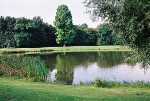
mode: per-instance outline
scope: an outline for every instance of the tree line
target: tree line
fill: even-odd
[[[43,22],[42,18],[38,16],[39,17],[35,17],[32,19],[28,19],[23,17],[19,18],[16,18],[8,16],[5,17],[1,16],[0,19],[0,46],[1,48],[10,47],[15,47],[19,48],[28,47],[34,48],[32,47],[42,47],[53,46],[57,45],[55,39],[55,33],[56,31],[54,27],[48,24]]]
[[[71,25],[71,30],[72,31],[69,37],[64,38],[66,37],[63,34],[60,39],[56,38],[58,37],[58,34],[55,34],[58,32],[58,28],[55,26],[50,25],[47,23],[43,22],[43,20],[40,16],[34,17],[32,18],[34,19],[23,18],[25,17],[17,18],[16,18],[8,16],[5,17],[1,16],[0,19],[0,48],[12,47],[17,48],[27,48],[44,47],[61,46],[65,43],[66,45],[81,46],[85,46],[89,45],[93,46],[100,45],[109,45],[120,44],[120,43],[116,41],[118,40],[115,34],[110,30],[109,25],[108,23],[102,24],[101,24],[95,28],[89,28],[87,24],[86,23],[79,25]],[[67,30],[67,28],[61,26],[62,30]],[[63,39],[65,38],[65,42]],[[68,23],[69,27],[70,27],[70,26]]]

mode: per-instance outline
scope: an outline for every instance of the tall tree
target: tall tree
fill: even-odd
[[[91,16],[92,20],[96,20],[100,17],[111,23],[117,30],[116,31],[123,35],[126,41],[131,47],[138,48],[145,48],[150,42],[150,24],[149,26],[150,18],[150,1],[148,0],[85,0],[84,5],[88,8],[87,12],[91,14]]]
[[[100,17],[111,23],[113,27],[113,31],[115,29],[116,32],[121,34],[125,40],[128,45],[134,49],[138,50],[138,54],[142,54],[142,57],[146,58],[148,58],[143,60],[148,60],[150,65],[150,1],[148,0],[85,0],[84,3],[84,4],[87,8],[87,12],[90,14],[92,19],[95,20],[99,19],[99,17]]]
[[[65,44],[63,45],[67,44],[71,44],[73,41],[74,28],[73,25],[71,12],[66,5],[62,5],[58,6],[55,18],[54,24],[56,28],[56,32],[57,30],[56,35],[57,37],[56,42],[59,44]]]

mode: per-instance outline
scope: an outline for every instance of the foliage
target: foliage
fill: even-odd
[[[99,24],[101,25],[97,26],[96,30],[98,31],[98,38],[97,45],[113,45],[115,41],[114,35],[111,29],[110,28],[108,23],[103,23],[105,24]]]
[[[88,25],[86,23],[82,23],[84,24],[79,25],[80,28],[84,30],[84,29],[88,28]]]
[[[56,44],[55,29],[53,26],[49,25],[48,24],[43,22],[43,20],[39,16],[32,19],[28,19],[23,17],[19,18],[9,17],[10,16],[5,17],[5,18],[1,16],[0,19],[0,47],[2,48],[11,47],[24,48],[31,47],[29,48],[38,47],[54,46],[58,45]]]
[[[84,3],[84,4],[87,8],[87,13],[91,14],[91,18],[94,20],[98,20],[99,18],[100,17],[104,19],[108,22],[111,23],[113,30],[114,31],[122,36],[125,41],[125,43],[134,49],[139,53],[137,54],[141,54],[149,60],[147,61],[150,61],[149,57],[150,53],[149,54],[150,48],[149,50],[150,44],[150,5],[150,1],[148,0],[85,0]],[[143,62],[143,59],[142,61],[139,62]],[[150,62],[147,63],[150,64]],[[144,54],[142,53],[145,52]],[[146,56],[147,55],[149,56]]]
[[[68,44],[69,44],[73,42],[74,27],[72,21],[72,17],[71,12],[66,5],[61,5],[59,6],[58,6],[55,18],[54,24],[56,28],[56,32],[57,30],[56,35],[57,37],[56,42],[59,44],[65,44],[63,45]]]
[[[73,25],[72,22],[72,17],[71,13],[68,8],[68,12],[67,14],[64,10],[64,16],[62,16],[63,19],[62,20],[63,23],[57,22],[57,25],[61,25],[60,26],[56,28],[51,25],[48,24],[43,22],[43,20],[40,16],[34,17],[32,18],[34,19],[28,19],[23,17],[19,18],[16,18],[7,16],[5,17],[1,16],[0,19],[0,48],[28,48],[47,47],[58,46],[56,39],[58,40],[61,39],[59,44],[62,45],[67,43],[67,45],[85,46],[92,45],[96,46],[99,40],[97,40],[99,35],[99,34],[97,31],[97,29],[91,28],[90,29],[86,23],[84,23],[80,25]],[[62,34],[58,35],[54,35],[59,32]],[[69,21],[65,23],[64,22],[63,20]],[[112,37],[116,39],[117,41],[117,37]],[[58,16],[58,20],[59,18],[61,16]],[[68,34],[64,35],[66,32]],[[56,20],[54,23],[56,24]],[[68,16],[68,18],[66,17],[65,16]],[[63,34],[62,33],[60,32],[63,32]],[[57,37],[60,36],[59,38]]]
[[[106,88],[104,87],[108,88],[117,87],[121,87],[136,88],[150,88],[150,83],[148,82],[141,81],[140,83],[140,81],[134,82],[125,82],[127,81],[120,82],[112,81],[108,81],[104,79],[96,78],[94,82],[94,86],[97,87],[99,87]]]
[[[102,82],[99,78],[96,78],[94,82],[94,85],[97,87],[107,87],[107,84],[104,79]]]
[[[88,45],[89,39],[88,40],[88,35],[85,31],[85,30],[81,28],[84,28],[84,26],[80,27],[82,26],[74,26],[75,31],[74,38],[74,45],[79,46],[84,46]]]
[[[44,62],[39,57],[35,57],[25,56],[24,57],[20,56],[12,55],[14,56],[9,56],[3,55],[5,56],[0,56],[0,72],[1,76],[6,76],[20,78],[25,78],[32,79],[34,81],[43,81],[45,80],[45,76],[48,72],[48,71],[45,66]]]
[[[97,31],[95,29],[91,28],[87,28],[83,30],[87,33],[88,37],[88,45],[91,46],[95,46],[97,42]]]

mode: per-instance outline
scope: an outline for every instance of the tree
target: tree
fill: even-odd
[[[88,45],[93,46],[95,46],[97,42],[97,31],[95,29],[91,28],[86,28],[85,31],[87,33],[88,37]]]
[[[114,43],[114,39],[112,31],[110,28],[108,23],[103,23],[105,24],[99,24],[101,25],[97,26],[96,30],[98,31],[98,38],[97,45],[113,45]]]
[[[86,23],[84,23],[78,26],[82,29],[84,29],[88,28],[88,25]]]
[[[84,31],[85,30],[79,27],[81,26],[74,26],[75,31],[74,38],[74,45],[79,46],[84,46],[88,45],[89,40],[88,39],[88,34]]]
[[[150,65],[150,1],[148,0],[85,0],[84,3],[84,4],[87,8],[87,14],[88,12],[91,16],[92,20],[98,20],[100,17],[104,19],[108,22],[111,23],[112,27],[115,32],[120,34],[124,39],[127,45],[128,45],[134,49],[138,50],[138,54],[142,54],[142,57],[147,58],[143,60],[147,60],[148,59]]]
[[[100,19],[98,18],[101,17],[111,23],[117,30],[119,32],[123,35],[126,41],[131,47],[140,48],[144,48],[149,42],[150,44],[150,24],[149,26],[150,18],[150,1],[148,0],[109,0],[84,0],[86,1],[84,3],[87,8],[90,8],[86,11],[91,14],[91,18],[94,20]]]
[[[73,41],[74,27],[73,29],[72,17],[71,12],[66,5],[61,5],[59,6],[58,6],[55,18],[54,24],[56,28],[56,32],[57,30],[56,35],[57,37],[56,42],[59,44],[65,44],[63,45],[67,44],[71,44]]]
[[[15,47],[14,44],[15,46],[14,37],[13,39],[14,31],[14,24],[16,21],[16,19],[12,17],[6,16],[5,18],[1,16],[0,19],[0,47]]]

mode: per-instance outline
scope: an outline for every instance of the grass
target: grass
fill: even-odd
[[[0,51],[1,55],[3,53],[26,53],[29,52],[27,53],[39,52],[37,53],[41,52],[39,53],[48,52],[71,52],[86,51],[131,51],[131,49],[130,49],[126,46],[69,46],[67,47],[49,47],[33,48],[1,48]]]
[[[149,90],[150,86],[150,82],[139,81],[135,82],[129,82],[125,81],[121,82],[113,81],[108,81],[104,79],[96,78],[94,82],[91,83],[96,87],[109,88],[117,87],[121,87],[136,88],[148,88]]]
[[[72,85],[68,86],[62,85],[57,85],[42,83],[30,82],[10,79],[8,78],[0,78],[0,101],[149,101],[150,97],[150,90],[147,88],[132,88],[122,87],[114,88],[116,87],[110,88],[99,88],[92,86],[78,86]]]
[[[22,57],[21,55],[20,57],[15,55],[2,55],[4,56],[0,56],[0,76],[9,77],[22,78],[26,78],[33,81],[44,81],[45,79],[45,75],[47,75],[49,71],[46,67],[43,60],[39,57],[25,56]]]

